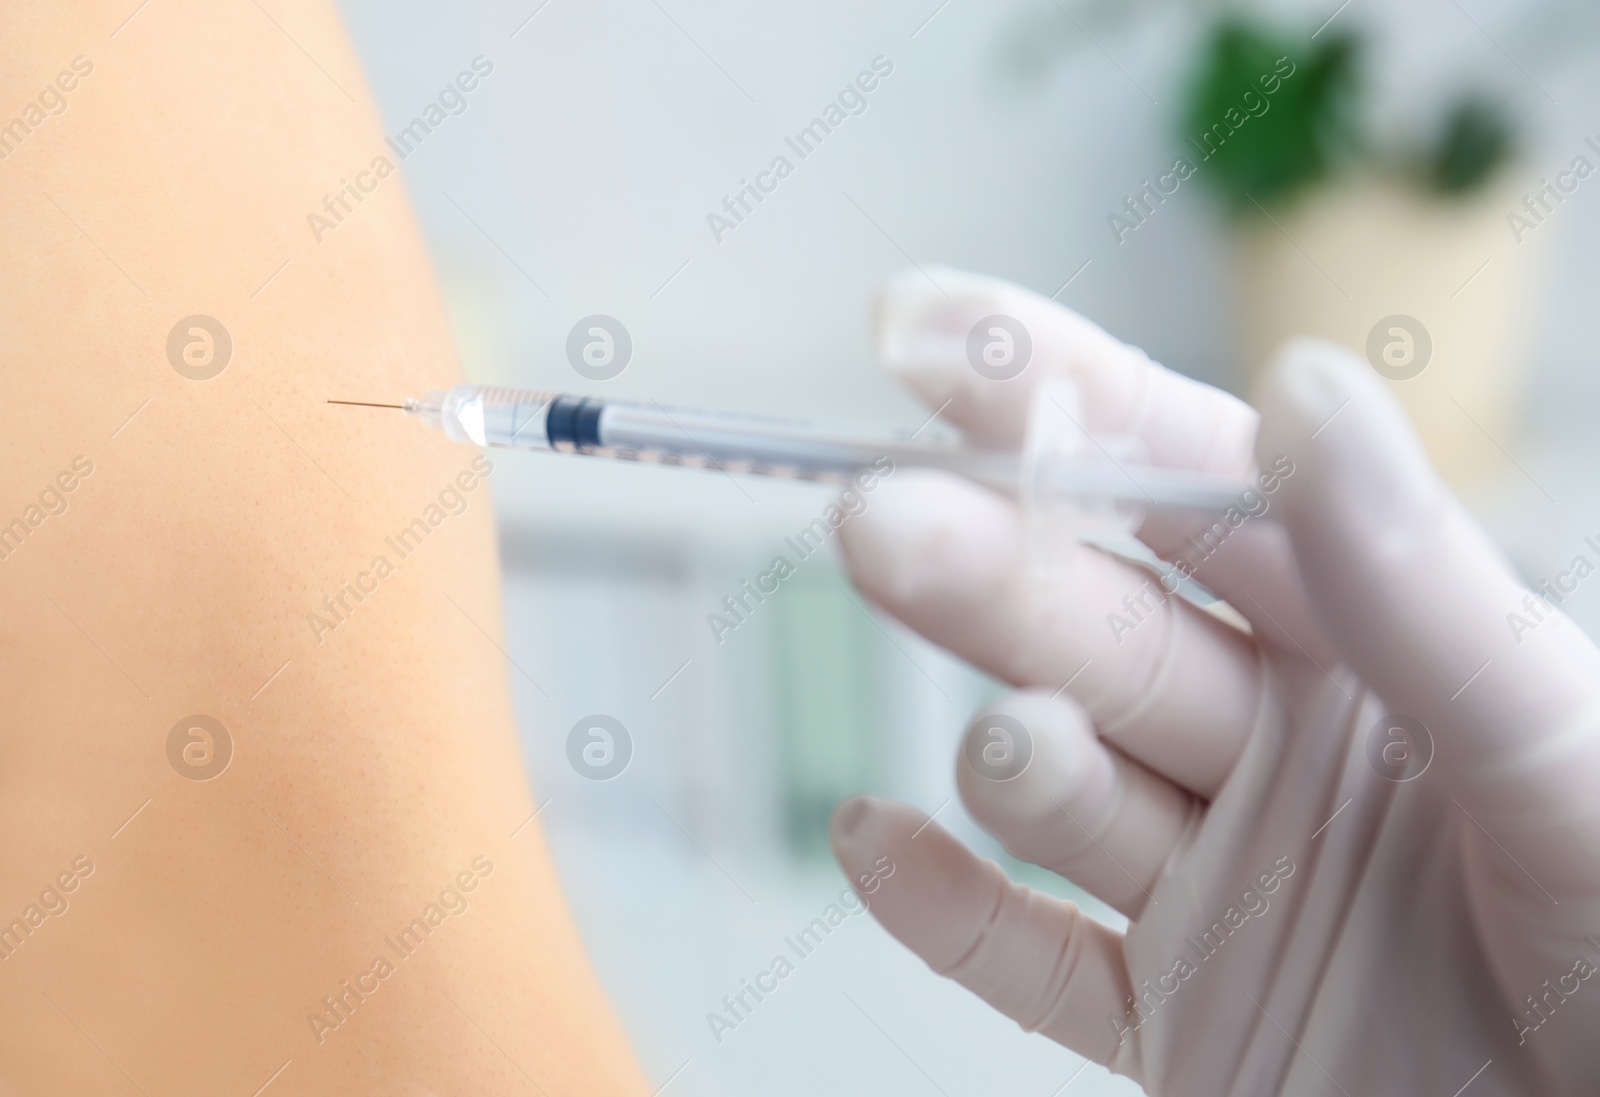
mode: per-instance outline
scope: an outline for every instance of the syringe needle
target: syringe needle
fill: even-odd
[[[352,406],[357,406],[381,408],[404,410],[404,405],[337,400],[328,399],[325,403]]]

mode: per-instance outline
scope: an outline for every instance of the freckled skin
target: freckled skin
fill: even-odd
[[[135,3],[37,4],[0,25],[0,127],[83,59],[58,114],[54,94],[0,161],[0,525],[22,518],[24,534],[0,562],[0,955],[0,1088],[16,1093],[252,1093],[289,1062],[265,1093],[416,1094],[649,1093],[583,955],[536,821],[511,836],[534,809],[516,750],[503,659],[484,637],[502,631],[488,476],[464,491],[455,480],[477,456],[392,412],[326,406],[327,397],[387,400],[456,381],[452,343],[399,172],[381,180],[319,244],[306,220],[330,192],[385,153],[380,122],[332,3],[296,0],[258,6],[157,0],[130,18]],[[214,316],[232,337],[227,367],[210,381],[184,378],[168,360],[168,334],[182,317]],[[167,753],[173,725],[197,713],[221,722],[232,745],[227,769],[205,782],[184,777]],[[393,568],[321,634],[307,619],[382,556]],[[393,968],[337,1025],[314,1031],[325,998],[372,982],[378,957]],[[24,516],[80,455],[90,467],[34,527]],[[404,558],[386,543],[433,504],[445,515]],[[443,912],[411,956],[388,944],[433,905]],[[197,766],[219,750],[178,727]],[[41,902],[59,912],[2,934]]]

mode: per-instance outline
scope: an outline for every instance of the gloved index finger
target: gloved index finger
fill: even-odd
[[[873,336],[882,365],[978,445],[1015,448],[1022,442],[1032,396],[1040,381],[1055,376],[1075,380],[1082,396],[1083,428],[1093,434],[1130,435],[1141,441],[1155,465],[1243,477],[1252,466],[1257,417],[1253,409],[1230,394],[1170,371],[1058,302],[1002,280],[940,266],[896,275],[882,286],[874,305]]]
[[[944,267],[910,270],[885,282],[874,307],[874,338],[884,367],[978,446],[1021,448],[1035,392],[1050,378],[1069,378],[1077,388],[1079,425],[1091,435],[1131,437],[1151,464],[1255,483],[1254,443],[1259,419],[1254,409],[1231,395],[1167,369],[1056,301],[1002,280]],[[1263,634],[1318,661],[1328,650],[1308,611],[1284,540],[1251,528],[1242,536],[1212,536],[1212,523],[1185,513],[1149,512],[1138,534],[1164,560],[1184,560],[1197,579],[1229,602]],[[1237,509],[1251,514],[1266,497],[1258,493]]]

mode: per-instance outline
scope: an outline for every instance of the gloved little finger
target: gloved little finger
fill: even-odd
[[[835,855],[881,925],[939,973],[956,980],[1029,1031],[1037,1031],[1104,1065],[1112,1065],[1120,1043],[1107,1017],[1121,1017],[1131,992],[1119,934],[1082,914],[1074,904],[1057,900],[1010,881],[993,862],[980,859],[922,813],[904,804],[859,796],[842,804],[832,820],[831,835]],[[1136,1073],[1137,1064],[1121,1060],[1114,1065],[1121,1073]]]
[[[1201,800],[1101,742],[1084,710],[1065,696],[1054,700],[1047,691],[1025,691],[1007,696],[970,724],[957,763],[957,783],[968,810],[1014,856],[1049,869],[1079,885],[1134,920],[1144,911],[1161,873],[1205,809]]]

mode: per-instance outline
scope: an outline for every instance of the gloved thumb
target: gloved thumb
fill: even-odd
[[[1524,863],[1565,859],[1549,840],[1552,830],[1587,813],[1592,775],[1600,770],[1600,658],[1591,642],[1552,606],[1529,594],[1485,535],[1437,476],[1400,406],[1374,371],[1347,350],[1330,343],[1302,339],[1285,346],[1267,376],[1257,402],[1262,414],[1256,455],[1263,468],[1286,456],[1293,465],[1280,496],[1280,508],[1309,597],[1344,659],[1391,709],[1421,724],[1446,791],[1505,849]],[[1555,880],[1568,866],[1551,865],[1542,887],[1555,888]]]

